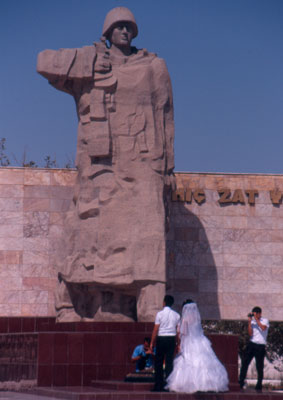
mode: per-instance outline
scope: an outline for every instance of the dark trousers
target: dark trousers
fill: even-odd
[[[265,345],[260,344],[256,344],[250,341],[245,352],[241,367],[239,381],[240,385],[244,385],[244,383],[247,373],[249,365],[253,358],[255,357],[257,373],[258,377],[256,388],[257,389],[262,389],[262,385],[264,365],[265,349]]]
[[[142,356],[137,362],[136,365],[136,369],[140,370],[141,371],[145,369],[147,360],[148,359],[150,355],[148,353],[146,356]]]
[[[155,389],[162,390],[164,386],[163,363],[165,359],[165,374],[166,378],[169,376],[173,369],[174,349],[175,351],[176,337],[174,336],[157,336],[156,346],[155,365]]]

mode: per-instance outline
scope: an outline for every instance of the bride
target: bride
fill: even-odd
[[[167,379],[167,384],[166,389],[176,392],[193,393],[199,391],[205,392],[210,391],[219,392],[228,391],[228,376],[226,370],[216,356],[212,349],[210,341],[204,336],[201,324],[201,320],[197,305],[189,299],[183,307],[179,332],[181,340],[180,352],[176,357],[174,361],[174,367],[172,372]]]

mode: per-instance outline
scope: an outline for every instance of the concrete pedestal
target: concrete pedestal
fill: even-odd
[[[135,346],[143,342],[144,337],[151,335],[153,323],[86,322],[66,323],[56,323],[54,317],[48,318],[11,318],[0,318],[1,347],[0,360],[0,381],[36,380],[38,386],[89,386],[93,380],[123,381],[128,372],[134,372],[135,366],[131,361],[131,355]],[[228,372],[231,386],[236,384],[238,379],[238,338],[234,335],[209,335],[214,350],[219,359],[225,366]]]

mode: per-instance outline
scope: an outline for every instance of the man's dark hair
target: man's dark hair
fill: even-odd
[[[259,307],[257,306],[253,308],[252,311],[253,312],[258,313],[262,313],[262,309]]]
[[[183,302],[182,307],[184,306],[184,305],[193,303],[195,302],[191,299],[187,299]]]
[[[171,307],[174,303],[174,297],[170,295],[165,295],[164,300],[165,305],[169,307]]]
[[[149,345],[151,340],[149,337],[145,337],[144,340],[144,342],[148,343]]]

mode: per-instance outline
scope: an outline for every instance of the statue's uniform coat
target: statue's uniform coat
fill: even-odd
[[[174,136],[172,96],[170,79],[164,61],[146,50],[135,50],[129,57],[119,57],[109,54],[111,71],[106,73],[94,72],[97,61],[100,56],[99,44],[78,49],[47,50],[39,54],[38,71],[49,80],[52,85],[73,95],[76,102],[79,121],[77,153],[76,162],[78,170],[74,199],[66,221],[65,256],[57,265],[64,283],[91,283],[113,287],[133,288],[158,282],[165,283],[166,262],[165,257],[165,222],[166,216],[164,204],[165,191],[169,185],[174,165],[173,142]]]

